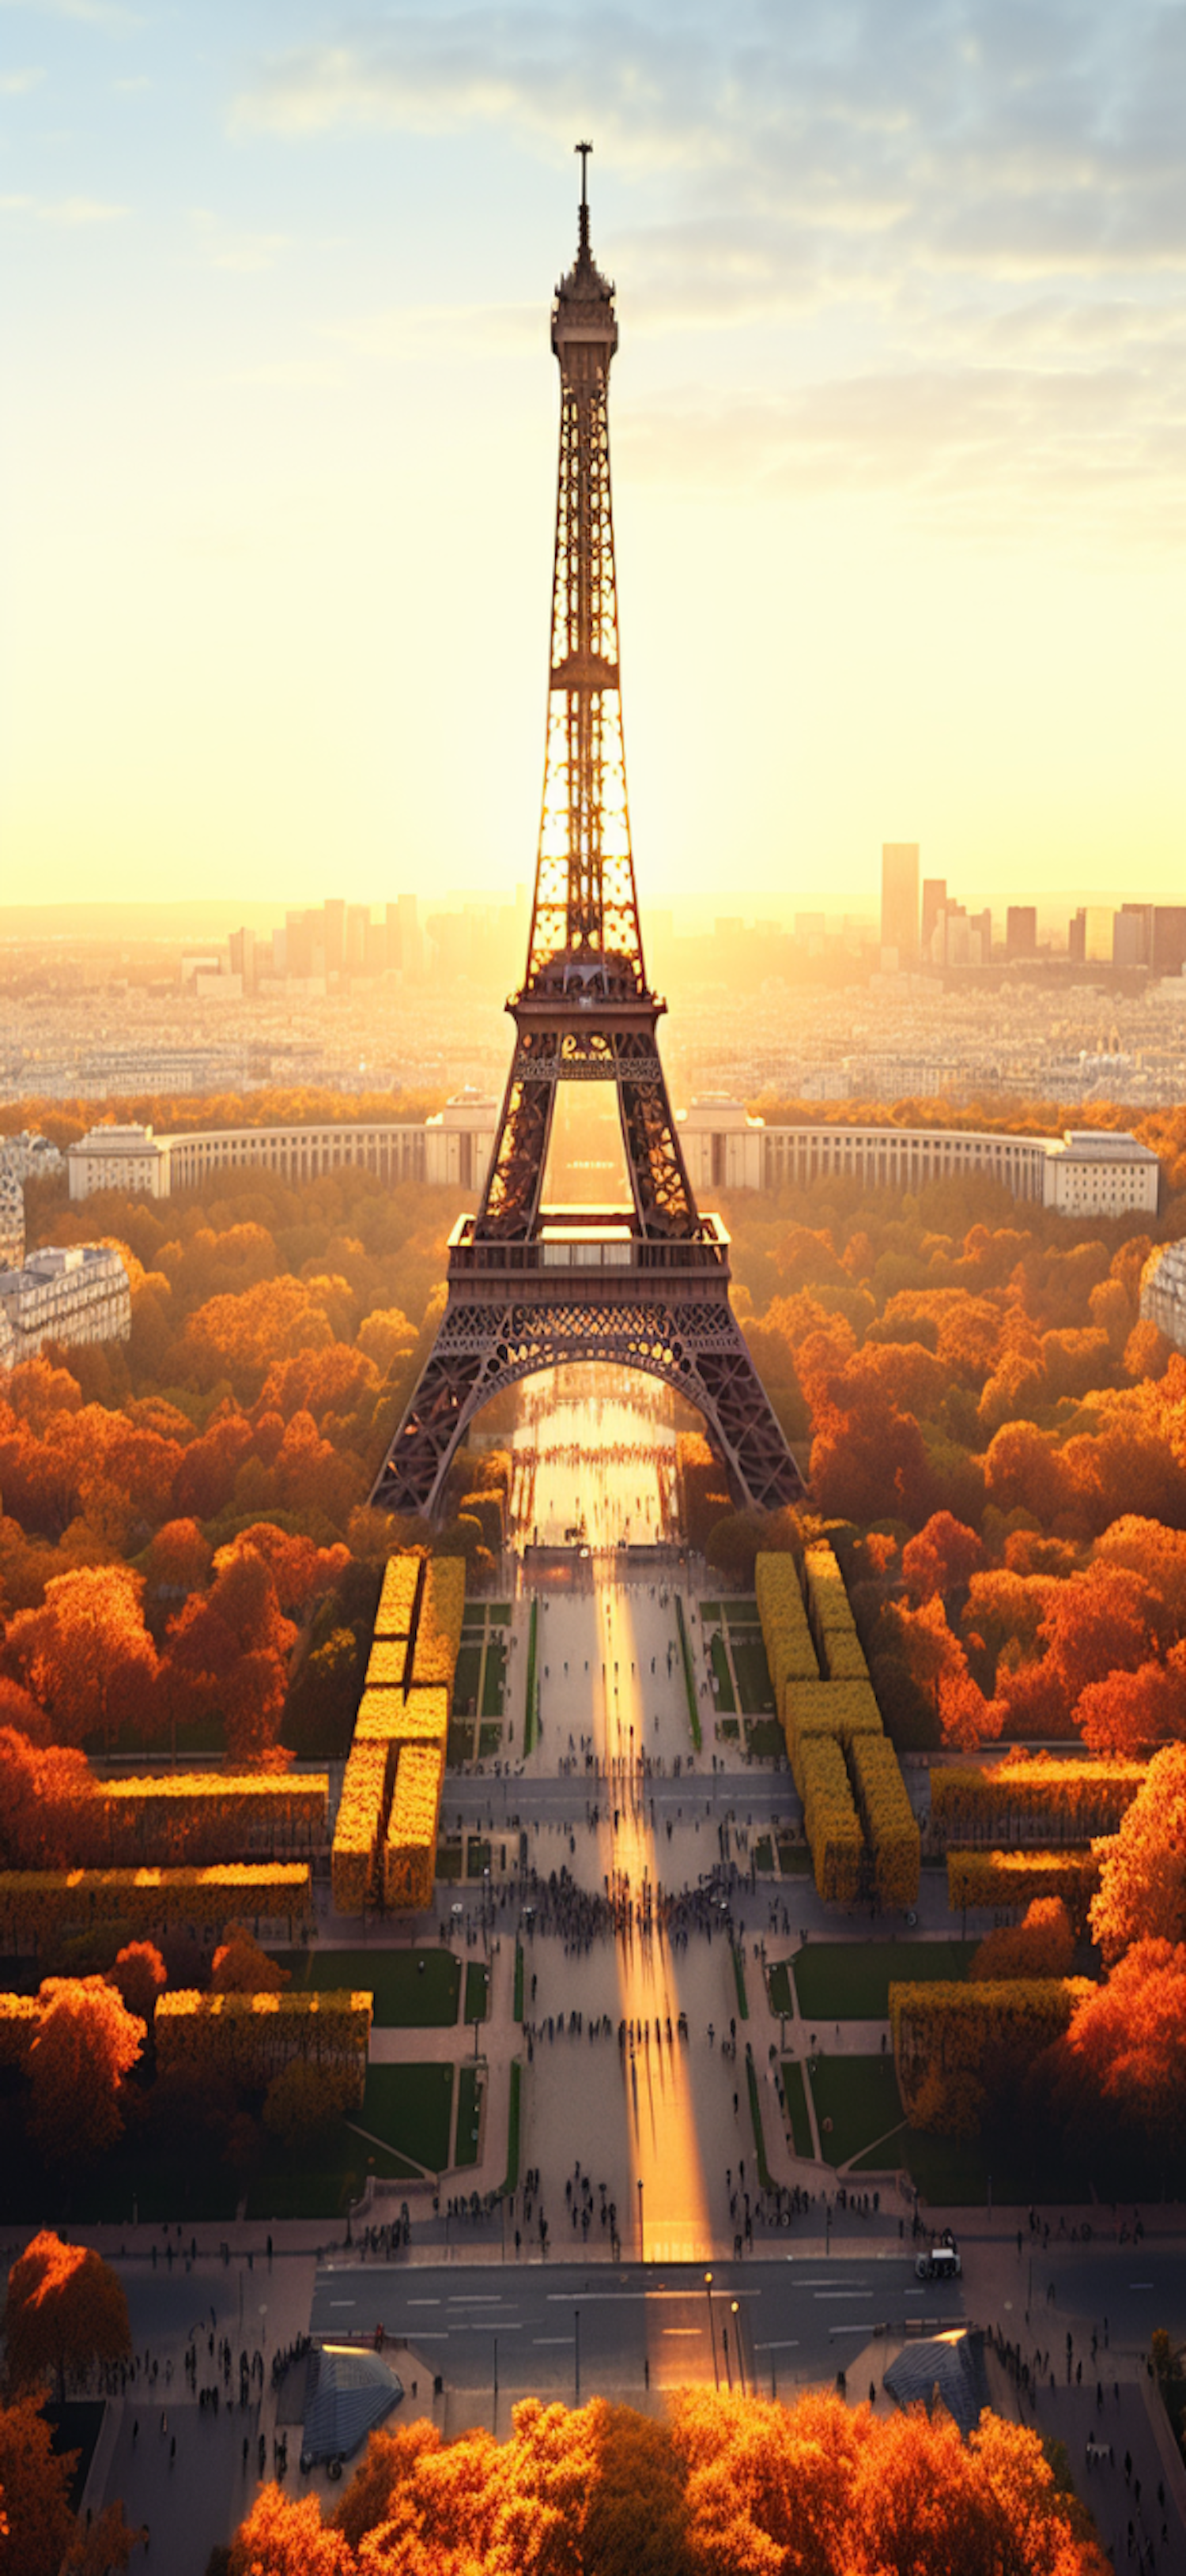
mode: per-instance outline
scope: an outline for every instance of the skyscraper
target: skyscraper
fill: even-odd
[[[919,949],[919,844],[885,844],[882,849],[881,949],[896,952],[896,963],[900,969],[917,965]]]

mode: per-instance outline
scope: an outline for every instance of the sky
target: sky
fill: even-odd
[[[590,135],[594,251],[619,292],[611,418],[627,755],[641,902],[707,912],[875,909],[883,840],[918,840],[924,866],[971,906],[1054,894],[1186,897],[1186,152],[1186,9],[1181,0],[678,0],[346,7],[324,0],[0,0],[0,316],[6,381],[0,426],[0,853],[5,901],[197,897],[302,902],[464,888],[506,897],[533,872],[542,762],[558,417],[548,302],[575,249],[576,139]]]

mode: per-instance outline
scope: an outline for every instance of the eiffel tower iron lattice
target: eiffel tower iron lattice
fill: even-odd
[[[450,1239],[447,1305],[435,1341],[371,1495],[378,1507],[431,1514],[438,1506],[451,1460],[470,1420],[494,1394],[541,1370],[578,1361],[604,1361],[664,1379],[699,1409],[724,1461],[736,1500],[768,1508],[800,1497],[803,1485],[730,1307],[728,1236],[719,1218],[696,1209],[659,1056],[656,1025],[666,1006],[646,982],[631,842],[623,741],[608,429],[608,378],[618,338],[612,286],[597,270],[590,247],[584,144],[577,261],[556,289],[551,334],[562,386],[545,773],[526,979],[507,1006],[516,1024],[514,1052],[489,1169],[477,1214],[460,1218]],[[558,1083],[577,1080],[615,1085],[632,1208],[546,1208],[541,1201]]]

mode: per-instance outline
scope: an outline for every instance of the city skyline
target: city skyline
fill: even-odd
[[[661,22],[633,13],[598,38],[574,18],[401,16],[380,35],[274,7],[173,17],[15,6],[5,11],[2,85],[9,336],[22,389],[8,443],[11,731],[2,826],[12,869],[71,898],[176,888],[317,901],[331,868],[373,903],[424,875],[505,895],[530,870],[539,798],[539,597],[546,582],[556,403],[540,310],[575,206],[571,135],[592,130],[596,237],[623,313],[615,465],[632,788],[642,907],[710,893],[720,869],[793,911],[813,901],[821,870],[846,909],[863,902],[881,841],[898,833],[999,913],[1037,882],[1069,899],[1137,873],[1153,901],[1173,896],[1183,790],[1174,691],[1180,491],[1168,435],[1182,326],[1164,28],[1155,12],[1128,13],[1119,56],[1097,9],[1057,37],[1038,18],[993,49],[915,13],[857,41],[810,11],[792,38],[685,23],[676,78]],[[455,627],[472,600],[500,633],[480,691],[458,693]]]

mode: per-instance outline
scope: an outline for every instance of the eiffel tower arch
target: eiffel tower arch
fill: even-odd
[[[666,1007],[646,979],[634,872],[623,744],[608,423],[609,368],[618,343],[613,288],[594,264],[590,244],[584,144],[577,259],[555,292],[551,343],[561,371],[561,418],[545,768],[533,909],[524,984],[507,1005],[517,1032],[493,1153],[478,1212],[460,1218],[450,1238],[446,1314],[371,1495],[389,1510],[431,1514],[438,1506],[450,1461],[471,1419],[493,1395],[539,1371],[571,1362],[601,1360],[664,1380],[699,1409],[725,1463],[736,1500],[767,1508],[801,1497],[803,1485],[730,1306],[729,1236],[719,1217],[697,1210],[658,1052],[657,1024]],[[632,1205],[623,1208],[547,1207],[542,1189],[559,1082],[608,1082],[615,1086]]]

